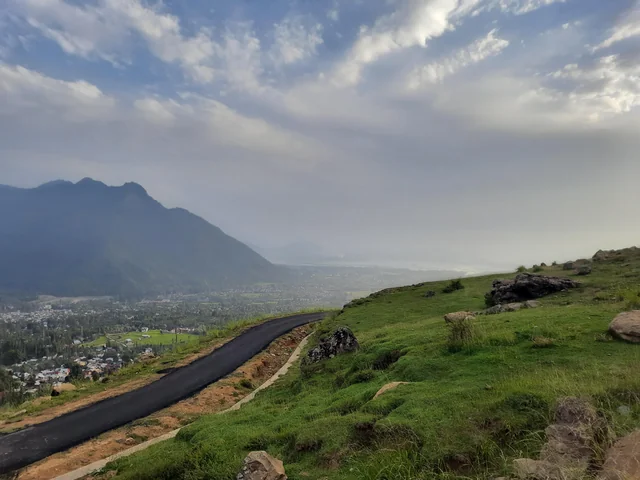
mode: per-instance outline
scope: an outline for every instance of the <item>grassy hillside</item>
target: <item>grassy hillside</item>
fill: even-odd
[[[290,479],[371,479],[490,478],[509,474],[513,458],[536,456],[545,440],[544,429],[550,422],[554,402],[563,395],[589,396],[619,435],[640,426],[640,347],[612,339],[607,333],[607,326],[617,313],[640,305],[640,256],[632,252],[611,262],[594,264],[593,275],[577,278],[584,284],[576,290],[543,298],[541,308],[476,318],[473,339],[461,346],[448,341],[449,330],[441,316],[452,311],[482,309],[493,280],[507,275],[463,279],[464,289],[448,294],[441,293],[446,281],[390,290],[359,301],[342,314],[326,321],[321,330],[327,333],[340,324],[350,326],[362,344],[358,353],[344,355],[310,368],[297,369],[242,410],[228,415],[204,417],[181,432],[177,438],[111,465],[121,479],[231,479],[236,474],[247,451],[263,449],[283,460]],[[378,389],[392,380],[412,382],[373,400]],[[551,266],[541,273],[563,276],[573,274]],[[617,412],[622,404],[631,408],[631,415]],[[432,298],[423,297],[428,289],[439,292]]]

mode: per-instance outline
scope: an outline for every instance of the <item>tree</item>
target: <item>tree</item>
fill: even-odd
[[[83,370],[81,366],[77,363],[73,363],[70,368],[69,378],[72,380],[82,378],[83,374]]]

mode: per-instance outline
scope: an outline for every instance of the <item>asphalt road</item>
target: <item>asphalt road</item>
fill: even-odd
[[[115,397],[110,398],[29,428],[0,437],[0,474],[8,473],[86,441],[102,433],[121,426],[169,406],[200,391],[207,386],[232,372],[268,346],[272,341],[295,328],[322,319],[325,313],[315,313],[291,316],[275,319],[253,327],[208,355],[172,372],[151,384]]]

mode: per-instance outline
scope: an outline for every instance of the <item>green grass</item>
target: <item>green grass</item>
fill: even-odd
[[[640,258],[632,258],[624,268],[619,264],[595,264],[592,275],[578,279],[584,284],[578,289],[543,298],[541,308],[476,318],[470,331],[452,335],[441,316],[453,311],[482,309],[493,279],[515,275],[511,274],[463,279],[465,289],[424,299],[426,290],[442,291],[447,281],[389,290],[355,303],[321,325],[317,334],[330,332],[338,325],[348,325],[360,340],[361,350],[312,366],[293,368],[288,375],[237,412],[219,416],[205,416],[186,428],[174,439],[109,465],[120,479],[233,479],[248,451],[264,449],[283,460],[290,479],[317,478],[359,480],[490,478],[509,474],[512,459],[538,455],[557,398],[568,395],[589,397],[620,435],[640,426],[640,347],[613,340],[606,333],[609,322],[629,303],[629,295],[616,294],[636,287],[640,280]],[[378,389],[390,381],[412,382],[373,400]],[[621,404],[631,407],[632,415],[622,416],[616,411]],[[559,267],[546,267],[545,274],[566,275]]]
[[[109,334],[98,338],[91,342],[86,344],[88,346],[100,346],[106,344],[108,340],[121,344],[125,343],[126,339],[131,339],[133,343],[140,345],[170,345],[176,343],[188,343],[198,341],[198,335],[179,333],[177,336],[173,333],[164,333],[160,330],[150,330],[147,332],[139,332],[135,331],[118,334]],[[146,334],[150,338],[143,338]]]

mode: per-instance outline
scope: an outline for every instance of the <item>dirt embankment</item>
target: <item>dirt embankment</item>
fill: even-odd
[[[162,435],[191,422],[200,416],[221,411],[236,403],[276,373],[288,359],[302,339],[311,332],[312,326],[302,326],[270,344],[268,348],[228,376],[206,388],[196,395],[123,427],[107,432],[83,444],[77,446],[65,452],[58,453],[24,469],[18,476],[18,480],[47,480],[115,454],[145,441]],[[108,391],[48,410],[37,416],[24,420],[28,424],[39,423],[106,398],[134,389],[161,377],[157,375],[152,377],[126,383]],[[216,346],[185,358],[178,366],[184,365],[211,352]]]

